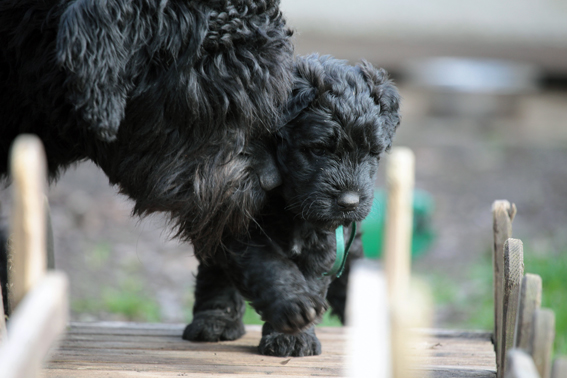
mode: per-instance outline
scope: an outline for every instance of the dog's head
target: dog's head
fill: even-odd
[[[295,70],[295,82],[292,97],[289,102],[286,115],[286,123],[280,128],[278,136],[277,159],[283,182],[282,188],[289,210],[306,220],[326,228],[334,228],[340,225],[362,220],[368,215],[372,202],[375,176],[381,154],[391,146],[393,136],[400,120],[398,92],[384,70],[375,68],[365,61],[355,67],[333,58],[313,56],[297,58]]]

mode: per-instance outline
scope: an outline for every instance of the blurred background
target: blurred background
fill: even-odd
[[[416,205],[416,240],[420,240],[413,263],[413,273],[430,283],[436,307],[435,327],[492,329],[492,228],[491,203],[497,199],[507,199],[518,207],[513,234],[524,242],[526,271],[543,277],[543,305],[555,309],[557,325],[556,351],[567,354],[567,202],[567,3],[559,0],[507,0],[495,1],[403,0],[395,2],[360,0],[282,0],[282,8],[295,32],[297,54],[330,54],[354,63],[363,59],[388,70],[401,91],[403,121],[393,144],[412,148],[416,155],[416,186],[420,203]],[[171,240],[165,219],[158,215],[141,220],[129,217],[133,203],[109,186],[106,176],[91,163],[82,163],[69,170],[49,192],[54,230],[57,268],[67,272],[71,280],[73,320],[119,320],[185,322],[191,320],[192,290],[196,265],[191,246]],[[376,233],[380,233],[380,210],[375,211],[369,220]],[[4,217],[9,211],[9,190],[0,191]],[[377,179],[377,190],[384,187],[383,169]],[[378,253],[375,239],[368,248],[370,253]],[[327,319],[325,324],[338,324],[337,320]],[[251,312],[248,322],[258,320]]]

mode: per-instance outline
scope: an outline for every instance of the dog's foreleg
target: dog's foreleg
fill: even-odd
[[[289,334],[294,334],[314,324],[321,318],[327,307],[322,294],[326,288],[314,287],[311,281],[307,280],[294,262],[274,251],[268,251],[264,249],[251,247],[242,255],[246,257],[237,262],[241,269],[242,277],[232,280],[237,284],[239,289],[261,316],[263,320],[270,323],[276,331]],[[326,285],[322,281],[320,285]]]
[[[324,297],[329,278],[308,280],[295,263],[284,255],[264,246],[259,247],[249,246],[245,252],[239,253],[232,265],[240,267],[237,271],[233,269],[234,274],[233,281],[244,296],[248,299],[266,323],[264,327],[264,336],[260,345],[260,353],[265,354],[283,356],[299,356],[320,354],[320,345],[313,331],[313,327],[320,319],[327,308]]]
[[[245,309],[245,304],[241,295],[233,285],[220,267],[215,265],[207,265],[200,263],[198,270],[195,294],[195,303],[193,309],[193,321],[184,329],[183,339],[191,341],[208,341],[235,340],[244,335],[245,331],[242,319]]]

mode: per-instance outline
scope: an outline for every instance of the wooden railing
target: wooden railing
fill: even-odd
[[[11,264],[9,272],[10,282],[10,303],[14,310],[6,326],[2,315],[0,322],[0,378],[32,378],[38,376],[42,365],[52,345],[64,331],[68,320],[68,280],[62,272],[47,271],[49,257],[48,250],[53,251],[45,195],[46,179],[46,162],[42,144],[36,136],[22,135],[14,143],[11,153],[11,170],[13,201],[10,244]],[[0,314],[4,313],[1,299],[0,301]]]
[[[494,252],[494,281],[495,317],[494,342],[498,367],[496,376],[508,378],[567,378],[567,361],[558,357],[552,365],[552,350],[555,334],[555,316],[553,310],[541,308],[542,288],[542,280],[540,276],[523,272],[530,267],[524,267],[524,254],[521,240],[512,238],[512,223],[516,210],[515,205],[505,201],[495,201],[493,205]]]

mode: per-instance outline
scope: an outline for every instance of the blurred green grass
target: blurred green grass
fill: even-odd
[[[123,319],[127,321],[152,322],[159,322],[161,318],[159,305],[155,299],[145,292],[143,282],[138,276],[129,276],[121,281],[118,287],[103,286],[101,290],[101,296],[98,298],[85,298],[71,301],[71,307],[72,311],[79,314],[109,313],[118,315]]]
[[[437,327],[492,330],[493,326],[493,293],[492,256],[491,252],[485,252],[478,261],[469,267],[458,280],[438,273],[423,274],[423,278],[430,284],[432,290],[437,311],[450,315]],[[549,308],[555,312],[556,321],[555,354],[567,355],[567,247],[563,248],[560,253],[536,253],[536,250],[528,245],[524,245],[524,257],[525,273],[531,273],[540,275],[543,282],[542,307]]]

